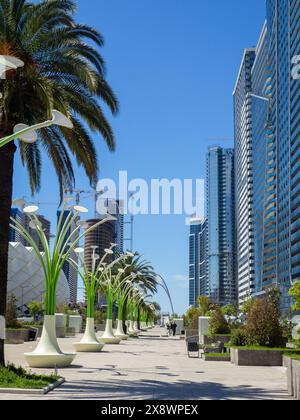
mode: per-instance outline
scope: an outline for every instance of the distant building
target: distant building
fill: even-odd
[[[190,220],[189,250],[189,302],[190,306],[195,306],[197,303],[197,298],[202,295],[207,295],[206,259],[207,231],[207,222],[205,218],[194,218]]]
[[[236,302],[237,298],[236,254],[236,236],[235,213],[235,191],[234,168],[234,149],[224,149],[220,147],[210,147],[207,156],[207,200],[206,204],[207,226],[207,272],[208,294],[213,302],[224,305]]]
[[[11,216],[19,223],[24,227],[33,239],[41,252],[43,251],[43,247],[39,237],[36,230],[30,227],[30,217],[18,209],[14,208],[11,211]],[[50,243],[50,230],[51,226],[50,222],[44,216],[40,215],[36,215],[46,236],[48,244]],[[30,245],[19,233],[12,228],[10,228],[9,235],[9,242],[18,242],[22,244],[26,247]]]
[[[116,238],[115,227],[115,221],[109,220],[102,224],[97,227],[88,233],[85,237],[85,257],[84,255],[85,262],[89,270],[93,269],[92,268],[92,258],[94,247],[96,247],[95,252],[99,255],[100,259],[105,255],[105,250],[110,248],[111,244],[115,243]],[[92,219],[86,221],[89,227],[95,226],[99,221],[101,219]],[[108,257],[106,261],[110,261],[113,257]]]
[[[8,299],[13,295],[16,299],[16,303],[22,314],[27,311],[27,305],[33,301],[41,302],[45,294],[45,282],[44,273],[41,264],[32,248],[26,247],[19,242],[9,242],[8,263],[8,286],[7,295]],[[69,297],[69,287],[65,276],[63,272],[61,272],[58,279],[57,296],[57,302],[60,304],[64,304],[68,303]]]
[[[63,270],[68,282],[70,291],[69,301],[72,305],[76,305],[77,301],[78,289],[78,274],[76,269],[68,262],[66,262],[63,267]],[[77,227],[77,222],[79,220],[75,221],[66,233],[67,239],[71,234]],[[63,217],[63,224],[70,214],[70,210],[65,210]],[[77,254],[73,251],[70,256],[75,262],[78,260]],[[72,236],[72,243],[78,238],[78,233]],[[61,216],[62,211],[58,211],[57,215],[58,221]]]

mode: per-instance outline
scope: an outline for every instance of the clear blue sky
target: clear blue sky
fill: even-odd
[[[218,143],[227,147],[232,147],[233,122],[232,93],[244,48],[256,45],[265,17],[265,0],[78,0],[78,20],[98,28],[104,35],[106,43],[102,53],[107,63],[108,79],[118,95],[121,103],[121,114],[112,122],[117,138],[117,152],[110,155],[101,139],[95,139],[101,160],[101,177],[116,178],[119,170],[127,170],[130,178],[143,178],[147,180],[154,178],[205,178],[205,153],[209,145]],[[138,216],[135,225],[135,248],[154,264],[155,269],[165,277],[172,292],[176,311],[182,313],[188,308],[188,232],[184,216]],[[56,203],[58,199],[58,189],[54,173],[45,159],[41,192],[34,200],[46,203]],[[17,158],[15,172],[14,197],[30,195],[26,175]],[[82,171],[76,170],[77,188],[89,189],[88,183]],[[55,206],[40,205],[41,212],[51,220],[55,221]],[[164,310],[169,310],[168,302],[161,293],[158,298]],[[93,202],[89,200],[83,202],[93,213]],[[219,138],[228,139],[224,141],[211,140]]]

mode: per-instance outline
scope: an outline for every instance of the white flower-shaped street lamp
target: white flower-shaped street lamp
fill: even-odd
[[[11,227],[23,237],[32,248],[35,253],[44,273],[45,279],[45,313],[43,331],[41,339],[35,351],[24,355],[30,367],[39,368],[68,367],[72,362],[76,354],[66,354],[61,351],[58,344],[56,336],[55,316],[56,308],[56,291],[59,277],[64,265],[68,260],[83,238],[91,231],[109,219],[104,219],[82,233],[80,233],[80,226],[77,226],[73,231],[72,228],[78,219],[79,214],[88,212],[85,208],[75,206],[65,219],[64,215],[67,208],[67,203],[65,203],[59,219],[52,249],[50,249],[45,232],[44,232],[36,215],[38,208],[37,206],[25,206],[23,210],[29,217],[31,226],[34,226],[35,231],[38,236],[43,252],[41,253],[34,239],[25,228],[16,220],[11,218],[12,223]]]
[[[57,110],[52,110],[52,119],[32,126],[31,127],[27,125],[23,124],[17,124],[14,128],[14,133],[11,135],[0,139],[0,148],[17,139],[25,143],[31,144],[36,142],[38,140],[38,136],[37,131],[43,128],[46,128],[55,125],[71,129],[73,128],[73,123],[67,117]]]
[[[110,248],[106,250],[105,255],[100,259],[96,252],[97,247],[93,247],[92,262],[92,268],[90,272],[84,260],[80,256],[84,251],[81,247],[74,250],[79,256],[79,264],[70,258],[69,261],[73,267],[77,270],[83,282],[86,291],[87,307],[87,317],[85,333],[82,339],[79,343],[73,343],[77,352],[100,352],[103,348],[104,343],[98,340],[95,333],[94,312],[96,296],[102,284],[105,280],[105,272],[112,269],[114,265],[118,263],[122,257],[114,261],[110,264],[106,265],[105,261],[111,253],[115,245],[113,243]]]
[[[18,58],[13,56],[4,55],[0,55],[0,79],[5,79],[6,77],[6,73],[11,70],[16,70],[19,68],[24,67],[24,62]],[[1,100],[1,95],[0,98]]]

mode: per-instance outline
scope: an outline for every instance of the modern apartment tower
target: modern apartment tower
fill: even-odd
[[[68,262],[66,262],[63,267],[64,273],[67,279],[70,291],[69,303],[73,305],[77,305],[78,287],[78,274],[76,269]],[[77,225],[75,221],[67,233],[67,237],[75,230]],[[70,210],[65,210],[63,216],[63,224],[70,214]],[[73,251],[70,256],[74,261],[77,261],[78,257],[76,253]],[[61,216],[61,211],[57,211],[57,215],[58,221]],[[73,242],[78,238],[78,233],[73,236]]]
[[[197,298],[200,296],[207,295],[206,259],[207,231],[207,220],[204,218],[194,218],[190,220],[189,250],[189,302],[190,306],[195,306],[197,303]]]
[[[237,241],[237,268],[238,300],[241,305],[253,294],[255,287],[254,237],[253,191],[253,167],[252,144],[252,116],[251,99],[252,85],[251,72],[255,57],[255,48],[245,49],[233,96],[234,98],[234,121],[235,153],[236,213]]]
[[[258,295],[274,286],[281,290],[281,306],[283,313],[290,310],[291,302],[288,292],[293,282],[300,279],[300,133],[300,25],[300,0],[266,0],[266,21],[255,54],[255,58],[251,71],[251,103],[250,114],[252,142],[253,204],[253,213],[255,272],[255,290]],[[237,152],[237,169],[240,165],[246,171],[246,161],[243,162],[241,154]],[[244,112],[236,107],[236,121],[242,120]],[[238,200],[242,195],[241,190],[237,190]]]
[[[208,294],[213,302],[224,305],[228,304],[235,303],[237,298],[236,255],[235,214],[235,192],[234,169],[234,149],[224,149],[220,147],[210,147],[207,156],[207,200],[206,204],[207,226],[207,272]]]
[[[92,268],[92,256],[94,251],[101,258],[106,254],[105,250],[110,248],[111,244],[115,243],[116,236],[115,227],[115,221],[111,220],[107,220],[106,222],[98,226],[86,235],[85,240],[85,253],[84,258],[88,269],[91,270]],[[98,219],[93,219],[86,221],[89,227],[95,226],[99,222],[100,218]],[[110,261],[112,257],[108,255],[106,262]]]

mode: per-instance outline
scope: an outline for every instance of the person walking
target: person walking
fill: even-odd
[[[177,328],[178,327],[176,323],[174,322],[173,321],[171,325],[171,329],[173,333],[174,338],[176,336]]]

